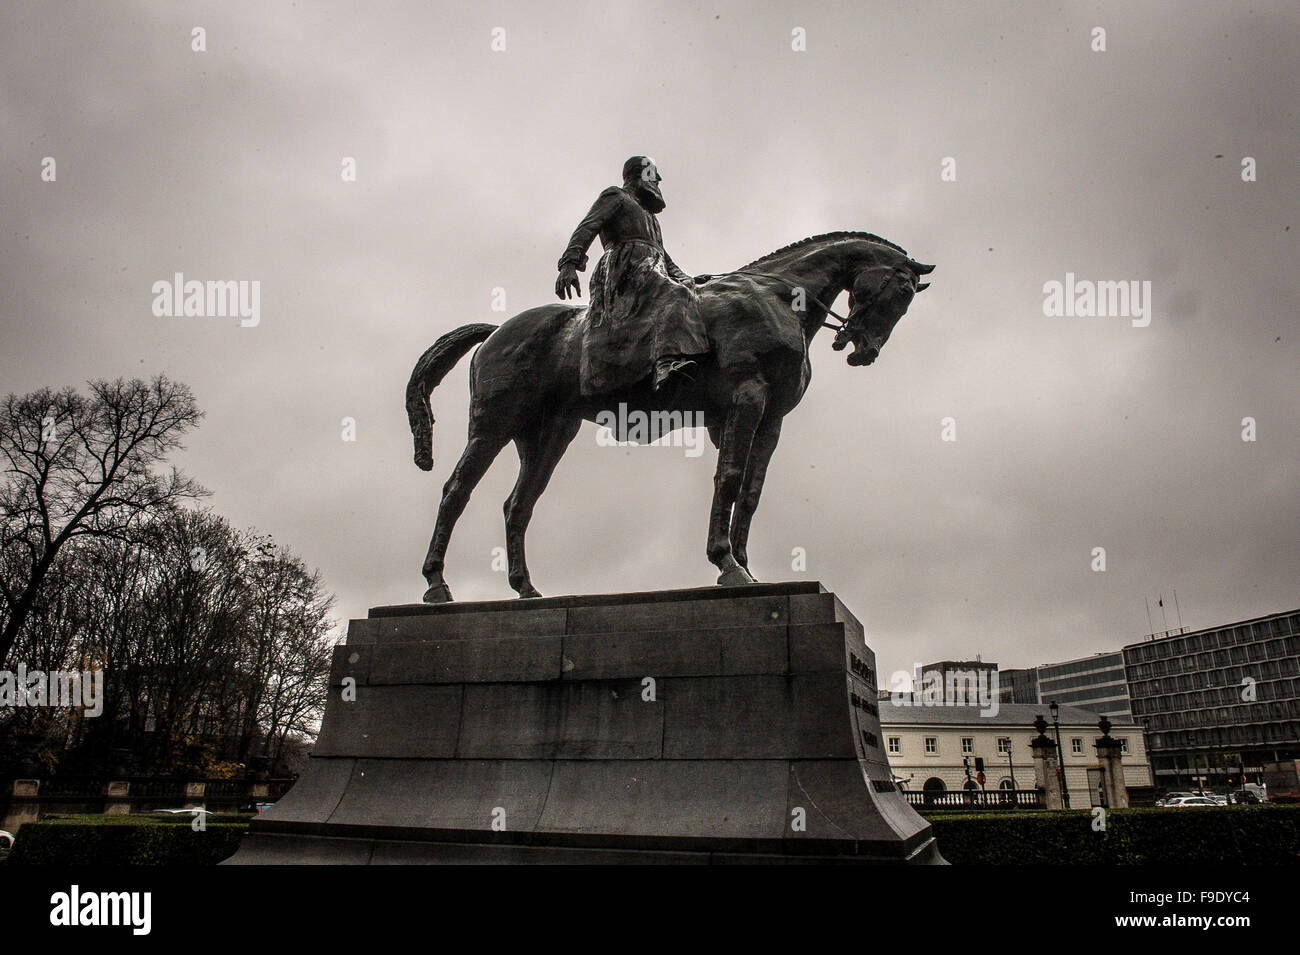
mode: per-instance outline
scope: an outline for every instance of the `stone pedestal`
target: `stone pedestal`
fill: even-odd
[[[336,649],[323,728],[305,773],[285,797],[255,820],[233,864],[285,863],[644,862],[763,862],[942,863],[929,828],[895,787],[881,744],[874,657],[854,616],[815,582],[630,594],[375,608],[368,619],[351,621],[347,644]]]

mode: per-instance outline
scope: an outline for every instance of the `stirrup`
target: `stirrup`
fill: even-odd
[[[696,361],[689,359],[669,359],[657,364],[653,390],[657,391],[669,380],[680,372],[687,380],[694,380],[688,375],[684,375],[686,369],[697,365]]]

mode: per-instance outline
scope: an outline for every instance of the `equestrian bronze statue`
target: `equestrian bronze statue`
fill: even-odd
[[[442,573],[450,535],[475,486],[507,442],[516,442],[521,468],[505,507],[509,583],[521,597],[541,596],[529,578],[523,541],[533,508],[581,424],[622,405],[662,421],[703,422],[718,453],[706,552],[725,586],[755,583],[747,567],[747,537],[784,416],[798,404],[810,381],[809,346],[832,314],[828,305],[847,289],[849,313],[836,328],[833,350],[851,347],[847,363],[862,367],[873,362],[934,266],[914,262],[901,247],[866,232],[834,232],[802,239],[726,275],[687,277],[666,254],[654,215],[662,206],[658,171],[646,157],[633,157],[625,167],[624,183],[603,192],[561,258],[557,294],[566,299],[586,263],[586,247],[599,234],[605,252],[591,282],[589,308],[564,301],[527,309],[501,325],[467,324],[444,335],[418,359],[407,387],[406,402],[417,466],[433,469],[431,392],[464,355],[481,342],[471,361],[468,441],[444,489],[423,571],[428,587],[423,601],[435,604],[453,599]]]

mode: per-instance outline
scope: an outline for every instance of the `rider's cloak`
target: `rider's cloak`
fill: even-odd
[[[590,303],[583,332],[581,388],[583,395],[601,395],[630,385],[650,374],[657,359],[668,356],[699,356],[710,350],[693,280],[675,265],[664,249],[658,220],[629,190],[619,187],[605,188],[575,231],[557,266],[572,265],[585,272],[588,247],[598,234],[604,251],[591,278],[589,292]]]

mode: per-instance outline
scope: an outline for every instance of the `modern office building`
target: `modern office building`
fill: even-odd
[[[1055,701],[1061,704],[1081,708],[1114,719],[1130,720],[1132,716],[1125,673],[1123,651],[1114,651],[1059,663],[1047,664],[1037,668],[1039,702],[1048,703]]]
[[[1062,662],[1021,669],[1000,670],[998,675],[1000,698],[1005,703],[1031,704],[1055,702],[1105,715],[1112,719],[1130,720],[1131,716],[1122,650]]]
[[[1000,699],[998,691],[998,668],[996,663],[982,661],[978,656],[972,661],[942,661],[924,665],[919,673],[914,674],[914,690],[919,693],[935,693],[941,691],[944,703],[960,705],[980,703]]]
[[[1300,758],[1300,609],[1220,626],[1150,639],[1123,647],[1122,652],[1132,714],[1144,727],[1157,787],[1170,788],[1199,785],[1222,786],[1239,784],[1243,771],[1249,778],[1263,773],[1267,764]]]
[[[1039,702],[1038,690],[1037,667],[999,670],[999,685],[1000,701],[1004,703],[1027,704],[1035,704]]]

